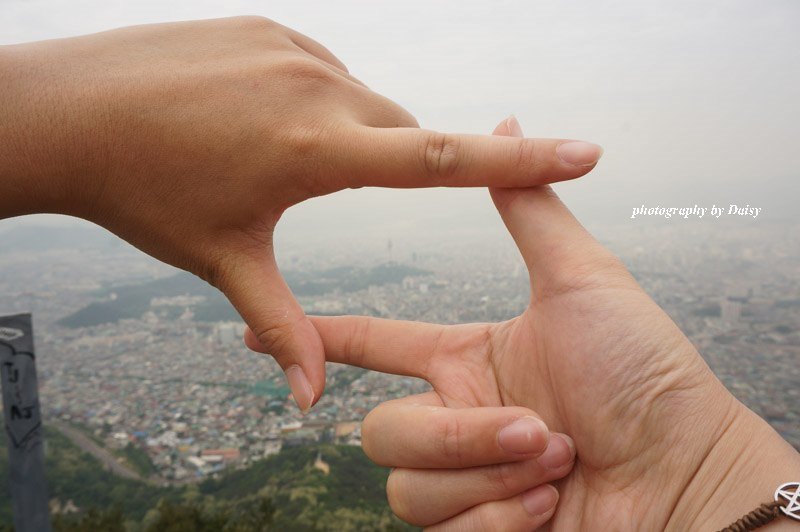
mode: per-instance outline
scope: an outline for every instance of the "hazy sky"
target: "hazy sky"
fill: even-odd
[[[224,1],[2,0],[0,43],[4,44],[87,33],[131,24],[247,14],[265,15],[325,43],[367,86],[403,104],[424,127],[457,132],[487,133],[504,117],[514,112],[528,136],[556,136],[590,140],[605,146],[605,156],[595,171],[579,181],[556,187],[564,199],[587,225],[611,222],[626,223],[632,206],[642,204],[672,206],[739,203],[762,207],[763,220],[783,218],[793,223],[800,189],[800,106],[797,101],[800,82],[800,4],[797,0],[611,1],[592,0],[563,2],[503,1]],[[429,223],[432,231],[469,224],[500,224],[484,190],[384,191],[370,189],[340,193],[290,209],[279,232],[303,231],[324,216],[327,226],[357,232],[371,221],[391,235]]]

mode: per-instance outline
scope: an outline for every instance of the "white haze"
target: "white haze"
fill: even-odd
[[[250,14],[267,16],[321,41],[348,65],[351,72],[373,89],[397,101],[413,113],[424,127],[455,132],[488,133],[502,118],[515,113],[527,135],[586,139],[603,145],[606,153],[595,171],[580,180],[556,187],[566,202],[589,227],[628,223],[633,205],[683,206],[738,203],[761,207],[763,221],[796,224],[794,214],[798,199],[798,142],[800,65],[800,3],[794,0],[623,1],[532,2],[528,0],[480,2],[452,1],[212,1],[4,0],[0,20],[0,43],[5,44],[81,34],[132,24]],[[410,237],[479,228],[499,236],[504,233],[485,190],[437,190],[391,191],[364,188],[314,200],[288,211],[278,231],[283,239],[367,234]],[[0,229],[28,222],[68,223],[67,219],[35,217],[0,223]]]

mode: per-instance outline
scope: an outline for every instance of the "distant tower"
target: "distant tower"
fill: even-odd
[[[391,239],[388,239],[387,245],[387,249],[389,257],[389,260],[391,263],[392,259],[392,252],[393,244]]]

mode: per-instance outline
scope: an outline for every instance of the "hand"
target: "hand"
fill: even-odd
[[[259,340],[259,348],[273,354],[287,373],[296,401],[306,410],[324,389],[324,356],[320,338],[289,291],[276,266],[272,248],[274,228],[285,209],[308,198],[344,189],[368,186],[405,187],[454,186],[526,186],[581,176],[592,168],[600,152],[595,145],[555,140],[524,140],[445,134],[417,129],[416,119],[396,104],[366,88],[331,52],[311,39],[262,17],[239,18],[132,27],[83,37],[0,48],[0,218],[36,212],[58,212],[82,217],[104,226],[151,255],[200,276],[225,292]]]
[[[505,530],[531,530],[544,524],[554,513],[559,492],[552,486],[544,483],[562,478],[570,472],[575,459],[575,447],[569,435],[551,433],[534,412],[518,407],[443,408],[442,398],[435,391],[384,403],[367,417],[362,427],[366,452],[375,462],[395,467],[386,484],[392,510],[401,518],[417,526],[432,526],[429,530],[494,530],[501,522]]]
[[[574,438],[578,459],[572,474],[558,485],[561,498],[552,525],[556,528],[598,530],[711,530],[727,525],[770,498],[778,484],[800,477],[800,456],[763,421],[737,401],[714,376],[688,340],[662,310],[641,289],[622,264],[586,232],[547,186],[524,189],[492,189],[492,196],[530,271],[532,301],[522,315],[504,323],[445,326],[357,317],[311,318],[322,338],[328,359],[381,371],[425,378],[434,386],[436,400],[449,409],[521,405],[536,410],[552,430],[567,433]],[[415,422],[398,418],[399,405],[386,402],[367,416],[362,430],[365,452],[382,464],[421,467],[402,461],[403,455],[441,444],[443,436],[452,455],[464,449],[470,428],[451,421],[439,434],[422,434],[399,445],[380,436],[384,432],[415,434]],[[407,471],[402,485],[389,491],[390,504],[401,509],[421,502],[417,495],[430,481],[430,475]],[[496,134],[522,134],[517,123],[510,121],[497,127]],[[483,504],[501,504],[488,495]]]

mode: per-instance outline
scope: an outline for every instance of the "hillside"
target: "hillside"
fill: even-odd
[[[104,470],[98,461],[82,451],[55,429],[45,428],[45,463],[49,493],[51,498],[57,498],[64,503],[71,499],[78,508],[94,507],[104,509],[117,505],[122,509],[126,517],[136,520],[142,519],[148,510],[156,505],[162,496],[175,501],[180,500],[180,494],[178,490],[150,486],[140,482],[119,478]],[[0,440],[0,523],[9,524],[12,520],[12,513],[9,488],[8,459],[5,434]]]
[[[83,327],[116,322],[122,319],[138,318],[149,309],[151,299],[185,295],[205,297],[204,301],[193,306],[194,320],[204,322],[239,320],[239,315],[220,292],[192,274],[181,272],[176,275],[140,284],[109,287],[97,294],[99,300],[59,320],[61,325],[72,328]],[[347,293],[365,289],[370,286],[401,282],[404,277],[425,275],[431,272],[396,263],[388,263],[370,268],[344,267],[325,270],[295,271],[284,272],[284,277],[296,296],[313,296],[326,294],[337,290]],[[179,307],[170,307],[165,311],[171,314],[167,317],[177,317],[184,310]],[[115,294],[115,299],[110,298],[111,294]]]
[[[200,493],[221,500],[247,504],[264,496],[269,498],[276,509],[274,520],[277,529],[374,530],[398,527],[400,523],[392,515],[386,502],[385,487],[388,470],[376,466],[369,461],[359,447],[326,445],[315,445],[284,450],[276,457],[261,461],[244,470],[233,472],[219,480],[207,481],[199,486]],[[327,475],[312,466],[318,455],[331,469]]]
[[[91,522],[96,529],[98,522],[124,523],[129,531],[162,529],[167,524],[192,522],[190,529],[232,527],[242,531],[253,530],[404,530],[409,529],[392,515],[385,500],[385,484],[388,470],[371,464],[359,447],[324,445],[291,448],[242,470],[233,471],[216,480],[208,480],[199,485],[176,487],[157,487],[119,478],[105,471],[96,460],[76,447],[55,429],[46,429],[46,465],[50,496],[65,504],[69,499],[81,510],[81,514],[64,517],[57,522],[59,530],[79,530]],[[8,488],[8,464],[4,438],[0,438],[0,531],[12,521],[10,495]],[[318,454],[330,469],[328,475],[313,467]]]

